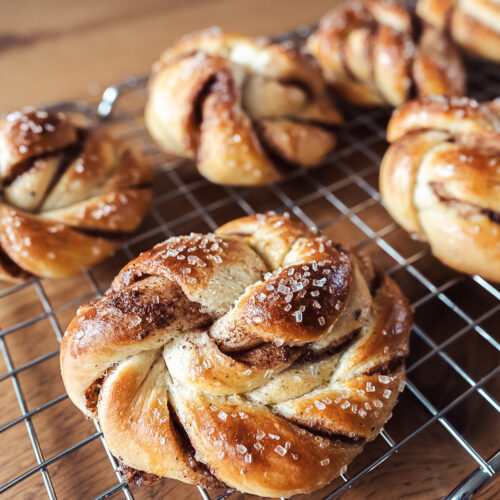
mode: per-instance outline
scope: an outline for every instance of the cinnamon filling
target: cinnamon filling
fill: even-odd
[[[372,297],[374,297],[380,289],[382,286],[384,282],[384,274],[381,272],[377,272],[369,285],[370,285],[370,293]]]
[[[294,88],[298,89],[304,93],[306,97],[309,101],[314,99],[314,94],[308,84],[303,81],[297,79],[293,79],[279,79],[278,81],[281,86],[290,88]],[[309,55],[305,55],[311,60],[314,59]]]
[[[392,375],[396,371],[402,366],[403,366],[405,362],[405,358],[402,356],[393,359],[388,362],[374,367],[364,374],[369,376],[377,374],[384,375]]]
[[[97,406],[102,385],[107,374],[107,372],[93,382],[86,390],[84,394],[86,399],[86,408],[93,413],[95,413]]]
[[[179,439],[184,452],[188,457],[189,464],[195,472],[202,475],[203,479],[201,485],[208,488],[222,488],[226,486],[222,481],[215,477],[213,473],[206,464],[198,461],[195,456],[195,451],[193,447],[186,431],[182,425],[174,408],[170,401],[168,403],[168,408],[172,424]]]
[[[493,223],[500,224],[500,212],[497,212],[490,209],[482,209],[481,212],[482,213],[488,217]]]
[[[179,317],[180,308],[183,317],[199,317],[197,328],[203,329],[213,322],[213,316],[209,314],[200,314],[200,305],[192,302],[185,297],[184,293],[179,285],[172,286],[168,295],[161,294],[161,283],[154,282],[153,286],[149,285],[143,288],[135,287],[123,289],[118,292],[111,290],[104,298],[104,307],[111,307],[120,311],[124,317],[133,316],[141,318],[140,338],[145,339],[151,331],[165,328]],[[151,297],[153,293],[158,293],[156,303],[152,302]],[[134,335],[138,334],[134,330]]]
[[[436,197],[443,203],[452,206],[456,208],[460,216],[467,218],[474,215],[481,214],[486,216],[492,222],[496,224],[500,224],[500,213],[491,209],[482,207],[476,204],[460,200],[449,196],[443,183],[441,182],[431,182],[429,185]]]
[[[357,329],[338,339],[334,339],[330,345],[320,351],[315,351],[306,345],[302,355],[297,362],[298,363],[324,360],[334,355],[340,351],[348,348],[358,337],[360,329]]]
[[[309,433],[329,440],[335,442],[339,442],[347,444],[361,444],[365,442],[365,438],[361,436],[357,435],[351,437],[346,435],[332,432],[320,426],[315,424],[311,424],[310,426],[306,426],[297,422],[294,422],[294,425],[299,428],[304,430]],[[291,419],[293,422],[293,417]]]
[[[18,266],[12,259],[8,256],[0,245],[0,268],[3,269],[6,273],[15,278],[25,278],[23,277],[29,278],[31,275]]]
[[[110,231],[95,229],[90,229],[73,226],[71,228],[72,230],[85,236],[100,238],[119,242],[126,239],[132,235],[134,231],[127,232],[117,231]]]
[[[120,460],[118,469],[120,473],[121,479],[130,485],[142,486],[145,485],[150,485],[160,480],[161,477],[151,473],[149,473],[135,469],[125,464]]]
[[[206,99],[210,94],[215,83],[217,79],[217,75],[212,75],[202,86],[196,97],[194,102],[193,109],[191,117],[191,122],[193,127],[199,134],[203,120],[203,107]],[[191,145],[196,148],[198,144]]]
[[[232,356],[237,361],[259,369],[269,369],[273,367],[295,361],[301,354],[303,350],[301,347],[291,346],[277,346],[271,343],[266,343],[261,345],[240,353],[237,353]]]

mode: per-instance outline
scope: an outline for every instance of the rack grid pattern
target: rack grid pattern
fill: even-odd
[[[408,379],[405,395],[421,407],[427,417],[410,430],[400,431],[397,414],[376,441],[381,443],[371,461],[341,476],[323,496],[325,500],[337,497],[360,481],[412,440],[418,440],[429,426],[439,424],[473,463],[470,476],[456,478],[456,487],[447,497],[454,500],[468,498],[500,472],[500,442],[492,427],[480,430],[489,441],[498,439],[485,448],[461,430],[460,420],[450,416],[475,396],[499,421],[500,344],[499,340],[500,288],[477,276],[467,277],[447,269],[431,256],[427,246],[411,240],[390,218],[382,207],[377,187],[378,168],[385,148],[385,126],[391,112],[385,109],[358,110],[348,107],[343,109],[346,124],[341,134],[340,144],[320,168],[311,171],[297,170],[285,181],[260,189],[215,186],[199,176],[192,165],[182,161],[168,162],[149,138],[142,121],[147,76],[130,78],[106,91],[97,106],[81,102],[55,104],[52,108],[70,110],[77,109],[98,120],[115,135],[137,147],[157,166],[155,184],[157,191],[150,215],[139,231],[123,243],[118,257],[84,272],[80,278],[87,283],[86,292],[67,301],[51,299],[54,286],[39,280],[0,289],[0,312],[4,300],[21,302],[27,289],[37,297],[36,314],[19,318],[1,311],[0,342],[5,368],[0,374],[0,383],[10,380],[21,414],[6,422],[0,421],[0,436],[17,426],[25,426],[37,464],[20,471],[15,477],[0,477],[0,493],[6,493],[33,475],[41,475],[45,489],[38,498],[60,499],[49,469],[52,465],[96,441],[101,443],[116,474],[116,483],[95,498],[135,498],[134,490],[121,480],[118,464],[107,448],[97,423],[92,433],[66,449],[50,455],[45,452],[33,420],[65,400],[66,393],[35,405],[28,404],[22,380],[23,373],[59,355],[56,348],[20,364],[14,361],[11,350],[21,332],[48,321],[57,341],[62,339],[61,314],[70,318],[79,304],[104,291],[113,275],[126,261],[164,238],[189,231],[210,231],[231,218],[267,210],[286,211],[307,224],[318,226],[334,239],[370,252],[377,263],[383,265],[409,296],[416,313],[412,336],[412,353],[407,363]],[[468,69],[470,94],[480,101],[500,96],[500,68],[478,62],[471,62]],[[436,395],[428,386],[429,366],[436,364],[452,380],[450,394]],[[461,353],[468,344],[480,347],[475,364]],[[198,487],[203,500],[228,498],[232,492],[219,493],[217,497]],[[431,327],[436,320],[441,328]]]

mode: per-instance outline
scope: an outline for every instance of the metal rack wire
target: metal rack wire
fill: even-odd
[[[183,162],[166,162],[145,131],[142,120],[146,91],[146,76],[129,78],[104,92],[101,102],[95,106],[81,102],[58,103],[51,107],[68,110],[77,109],[98,120],[115,135],[137,147],[158,166],[155,183],[157,191],[150,216],[138,232],[122,244],[120,257],[84,272],[81,277],[90,287],[87,292],[55,304],[46,281],[34,280],[20,285],[8,286],[0,290],[0,312],[3,300],[10,304],[28,290],[37,295],[37,314],[20,318],[2,311],[0,319],[12,324],[0,325],[0,346],[5,366],[0,382],[10,381],[21,413],[0,425],[0,436],[17,426],[25,426],[37,464],[23,469],[14,477],[0,477],[0,493],[7,493],[34,475],[40,474],[48,499],[62,498],[54,484],[51,466],[94,442],[100,441],[116,475],[116,483],[97,495],[97,500],[123,495],[128,499],[135,498],[133,489],[121,480],[117,463],[107,448],[97,423],[93,432],[62,451],[49,455],[45,453],[33,420],[63,402],[68,396],[63,394],[33,406],[27,403],[21,376],[27,371],[58,356],[58,349],[52,349],[24,363],[15,363],[10,352],[20,332],[48,320],[58,343],[63,335],[59,318],[62,312],[74,312],[79,303],[103,292],[112,276],[101,271],[108,266],[115,271],[128,259],[166,237],[191,230],[210,231],[229,218],[266,210],[287,211],[309,225],[316,225],[346,244],[367,249],[378,262],[382,263],[410,297],[415,313],[411,356],[408,362],[408,380],[405,394],[425,412],[425,419],[410,430],[401,430],[397,414],[379,438],[381,445],[367,463],[344,475],[323,495],[325,500],[336,497],[360,483],[362,479],[412,441],[418,440],[430,426],[439,425],[471,460],[470,475],[456,478],[455,487],[446,498],[455,500],[469,498],[500,472],[500,443],[490,427],[479,429],[489,442],[489,446],[479,445],[464,432],[454,412],[474,398],[493,412],[497,420],[500,412],[497,385],[500,375],[500,344],[498,340],[500,312],[500,287],[477,276],[467,277],[448,270],[432,257],[425,245],[412,242],[384,212],[377,189],[378,168],[385,146],[385,126],[390,113],[386,108],[361,111],[348,107],[343,110],[346,121],[339,146],[323,165],[314,171],[297,170],[286,181],[261,189],[222,187],[212,185],[198,175],[192,166]],[[469,94],[481,100],[500,96],[500,68],[477,62],[469,63]],[[454,380],[449,394],[437,396],[426,381],[433,366],[438,365]],[[461,352],[472,337],[481,344],[474,364]],[[429,327],[428,316],[443,317],[436,320],[441,329]],[[213,499],[206,490],[198,488],[203,500]],[[225,491],[215,498],[221,500],[232,494]]]

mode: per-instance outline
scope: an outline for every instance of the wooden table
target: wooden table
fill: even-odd
[[[167,45],[186,32],[214,25],[237,32],[252,34],[270,34],[315,22],[335,2],[331,0],[169,0],[118,1],[88,0],[84,2],[55,0],[3,0],[0,4],[0,111],[8,111],[29,104],[49,103],[58,100],[95,97],[107,86],[131,74],[144,73]],[[395,499],[404,498],[427,499],[441,498],[477,466],[437,422],[343,495],[343,499]],[[47,359],[20,373],[17,378],[29,411],[65,394],[58,372],[58,340],[48,318],[44,318],[6,337],[2,348],[7,349],[15,368],[42,356]],[[55,318],[63,330],[79,305],[94,292],[83,274],[73,278],[52,282],[43,279],[39,287],[32,285],[0,300],[0,327],[4,329],[44,313],[44,295],[54,309],[73,300],[73,307],[59,309]],[[115,484],[116,479],[98,438],[97,439],[48,468],[58,498],[74,500],[93,498]],[[66,398],[31,419],[41,445],[41,452],[46,460],[96,432],[92,422],[86,421]],[[0,485],[36,464],[25,424],[21,422],[0,434]],[[387,428],[400,438],[429,416],[405,392]],[[136,498],[175,499],[200,498],[194,488],[174,481],[165,480],[149,488],[134,489]],[[478,446],[489,450],[495,443],[481,433],[481,426],[492,423],[473,405],[464,415],[463,427]],[[21,415],[11,379],[0,381],[0,426]],[[8,491],[3,498],[22,499],[46,498],[42,478],[38,472]],[[349,471],[356,472],[386,449],[378,439],[355,462]],[[498,499],[500,483],[497,479],[476,498]],[[100,269],[97,275],[104,286],[123,262],[119,261],[114,269]],[[438,372],[429,377],[428,384],[446,392],[446,380],[441,380]],[[0,376],[10,371],[0,356]],[[120,492],[112,498],[123,498]]]
[[[0,65],[2,76],[0,110],[4,111],[28,104],[36,104],[69,98],[86,97],[89,89],[94,93],[130,74],[146,72],[168,43],[188,32],[216,25],[226,30],[248,34],[269,34],[293,28],[302,23],[314,23],[334,2],[327,0],[314,0],[306,2],[298,0],[143,0],[136,2],[129,0],[89,0],[84,2],[56,0],[43,1],[31,0],[20,2],[13,0],[3,0],[0,4]]]

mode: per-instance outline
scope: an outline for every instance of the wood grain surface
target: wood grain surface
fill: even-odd
[[[130,74],[146,72],[164,48],[175,39],[188,32],[216,25],[226,30],[249,34],[266,35],[293,28],[303,23],[314,23],[336,0],[327,0],[181,0],[105,0],[88,0],[84,2],[57,0],[40,1],[36,0],[1,0],[0,5],[0,67],[2,75],[0,110],[4,111],[25,105],[86,96],[89,89],[94,93]]]
[[[25,105],[96,96],[107,86],[131,74],[145,73],[166,45],[183,34],[212,25],[219,25],[226,30],[250,34],[271,34],[314,22],[336,1],[328,0],[106,0],[69,1],[55,0],[1,0],[0,5],[0,112],[12,110]],[[71,278],[55,281],[43,280],[2,295],[10,286],[0,283],[0,329],[8,331],[17,324],[16,330],[0,338],[0,347],[10,358],[14,369],[21,368],[18,376],[1,378],[10,370],[0,355],[0,428],[22,415],[15,391],[20,388],[28,412],[57,399],[53,405],[31,417],[31,425],[39,440],[43,459],[49,459],[88,438],[89,443],[47,467],[57,498],[67,500],[92,499],[118,483],[92,421],[86,421],[66,397],[59,373],[57,327],[62,332],[80,305],[94,294],[93,284],[85,273]],[[394,455],[340,496],[344,500],[441,499],[478,465],[439,423],[435,422],[406,444]],[[500,430],[499,415],[475,392],[446,416],[452,424],[486,459],[498,449]],[[433,356],[411,373],[412,381],[439,409],[469,388],[438,356]],[[0,432],[0,486],[38,464],[23,420]],[[446,352],[477,379],[499,364],[498,354],[473,332],[468,332]],[[386,429],[398,442],[429,419],[429,413],[405,390]],[[455,318],[451,318],[440,302],[434,299],[417,311],[416,318],[437,343],[443,341],[442,332],[456,331],[464,326]],[[135,499],[200,499],[195,487],[169,480],[163,480],[149,487],[133,488]],[[472,281],[466,278],[453,298],[475,319],[492,305]],[[1,498],[20,500],[47,498],[42,475],[36,472],[7,491]],[[126,255],[121,254],[91,270],[98,286],[104,287],[127,260]],[[388,450],[387,444],[378,437],[349,468],[350,477]],[[326,228],[345,244],[357,244],[363,237],[345,218]],[[413,302],[422,299],[427,291],[402,269],[395,277]],[[437,287],[455,275],[428,256],[420,262],[421,269],[434,277]],[[413,241],[402,230],[396,230],[391,239],[405,255],[412,255],[426,247]],[[383,227],[392,221],[378,204],[360,215],[372,227]],[[318,199],[307,206],[308,213],[317,222],[330,219],[333,209]],[[263,191],[254,195],[253,206],[282,209],[281,204]],[[482,500],[500,498],[500,480],[496,479],[476,497]],[[417,338],[413,338],[410,364],[430,350]],[[379,264],[389,267],[394,264],[376,245],[370,245],[369,249]],[[341,198],[349,207],[358,202],[359,192],[345,188]],[[181,197],[162,207],[167,216],[188,201]],[[178,233],[204,229],[196,220],[174,229]],[[486,389],[499,400],[500,390],[498,379],[488,382]],[[290,197],[301,196],[304,185],[289,186]],[[306,498],[315,500],[332,490],[331,486]],[[498,313],[485,328],[498,331]],[[313,175],[326,175],[331,183],[336,172],[319,173]],[[221,223],[232,214],[220,213]],[[46,311],[48,304],[55,312],[51,317]],[[154,241],[148,241],[138,251],[148,248]],[[111,498],[125,498],[120,490]],[[366,181],[376,186],[376,175]],[[251,497],[234,494],[235,499]],[[332,486],[339,486],[342,482],[339,478]],[[208,188],[203,196],[211,196]]]

